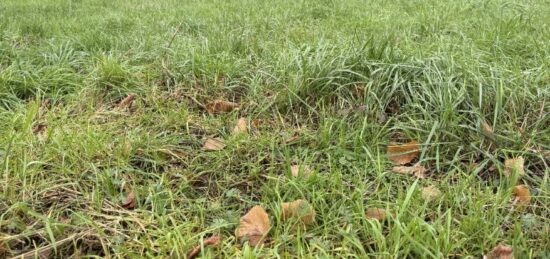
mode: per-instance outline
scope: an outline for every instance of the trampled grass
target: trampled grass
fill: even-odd
[[[2,0],[0,10],[0,257],[42,257],[181,258],[211,235],[221,234],[220,246],[202,249],[201,257],[360,258],[480,258],[501,243],[513,248],[516,258],[550,258],[550,38],[550,5],[549,1],[471,0],[443,1],[426,0],[390,1],[354,0],[289,1],[239,0],[232,1],[76,0]],[[271,224],[265,245],[256,247],[241,243],[234,234],[241,217],[257,204],[267,211]],[[415,140],[422,145],[415,162],[427,168],[426,179],[390,172],[394,165],[386,154],[387,145]],[[304,230],[296,221],[283,221],[281,203],[304,199],[316,210],[315,222]],[[204,108],[212,100],[228,100],[241,106],[230,113],[210,114]],[[525,160],[525,175],[505,175],[504,160],[522,156]],[[528,207],[513,201],[512,188],[520,183],[528,186],[532,197]],[[208,137],[218,137],[225,142],[224,150],[206,152],[202,146]],[[235,135],[231,133],[239,117],[247,118],[250,134]],[[368,208],[382,208],[388,213],[383,222],[365,217]],[[430,201],[421,197],[423,187],[436,186],[442,195]],[[312,177],[292,177],[292,165],[309,166]],[[123,208],[122,203],[131,191],[135,194],[134,209]],[[136,96],[131,107],[118,107],[119,102],[128,95]],[[483,121],[492,128],[492,133],[483,130]]]

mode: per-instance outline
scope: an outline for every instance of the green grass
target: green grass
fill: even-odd
[[[548,1],[474,0],[440,1],[431,0],[383,1],[363,0],[281,1],[253,0],[218,1],[90,0],[0,0],[0,240],[6,257],[45,251],[50,257],[179,258],[211,234],[222,233],[221,247],[205,249],[202,257],[356,258],[479,258],[501,242],[513,247],[516,258],[550,258],[550,68],[550,5]],[[429,170],[424,180],[391,173],[392,163],[385,155],[387,144],[412,139],[423,143],[419,162]],[[241,216],[256,204],[266,209],[271,219],[270,241],[263,247],[242,246],[233,234]],[[305,198],[317,212],[316,222],[305,231],[281,220],[280,203]],[[200,106],[217,98],[241,103],[241,108],[228,114],[210,115]],[[239,116],[266,122],[249,136],[232,136],[231,130]],[[523,210],[512,204],[511,187],[520,183],[528,185],[533,196],[530,205]],[[503,175],[505,158],[524,156],[527,174],[519,179]],[[222,137],[228,146],[220,152],[205,152],[201,145],[208,136]],[[290,165],[308,164],[315,173],[310,179],[291,178]],[[390,216],[382,222],[365,219],[365,210],[376,207],[386,209]],[[421,199],[421,189],[432,184],[444,193],[432,203]],[[135,210],[121,208],[120,203],[131,189],[136,193]],[[132,93],[137,97],[131,110],[116,109],[118,101]],[[496,144],[481,134],[480,121],[487,121],[494,129]],[[300,138],[292,145],[283,141],[299,130]],[[39,123],[48,126],[44,133],[32,133]],[[354,94],[358,86],[364,86],[363,94]]]

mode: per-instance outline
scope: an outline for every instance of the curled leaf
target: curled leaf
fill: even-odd
[[[433,186],[427,186],[422,189],[422,193],[421,194],[422,198],[428,201],[432,201],[440,197],[441,196],[441,192],[437,187]]]
[[[504,173],[508,176],[514,175],[512,174],[516,172],[521,176],[525,175],[524,166],[524,158],[520,156],[519,157],[511,159],[506,159],[505,162],[505,168]]]
[[[200,244],[196,246],[189,252],[188,251],[187,258],[190,259],[195,258],[201,251],[203,247],[213,246],[217,246],[219,245],[221,240],[221,236],[218,234],[216,234],[204,240],[202,247]]]
[[[222,140],[218,138],[208,138],[205,142],[203,146],[203,150],[204,149],[207,151],[219,151],[224,149],[226,145],[224,144],[223,140]]]
[[[425,167],[424,167],[420,165],[416,165],[414,166],[397,166],[392,168],[392,172],[402,174],[411,175],[416,176],[416,177],[421,179],[425,178],[425,174],[426,170]]]
[[[305,200],[300,199],[292,202],[282,203],[283,220],[286,220],[290,218],[296,218],[305,224],[308,225],[313,223],[315,219],[315,212],[312,206]]]
[[[248,134],[248,124],[246,119],[244,118],[239,118],[232,132],[236,135],[239,134]]]
[[[242,242],[248,241],[251,246],[255,246],[263,244],[265,238],[270,228],[270,223],[268,215],[265,211],[261,206],[254,206],[249,212],[240,218],[240,223],[236,231],[236,235],[238,239]]]
[[[387,154],[389,159],[398,164],[402,165],[407,164],[417,158],[420,152],[420,144],[414,140],[407,143],[399,145],[400,144],[389,145],[387,148]]]
[[[225,113],[230,112],[235,109],[239,107],[239,104],[232,102],[221,100],[216,100],[209,102],[206,104],[206,108],[209,113]]]
[[[295,177],[303,176],[307,178],[307,177],[311,176],[312,171],[309,166],[305,165],[299,166],[301,165],[292,165],[291,168],[291,175]]]
[[[513,188],[512,193],[515,198],[514,197],[514,202],[515,202],[521,205],[527,205],[530,203],[531,197],[529,189],[526,185],[518,185]]]
[[[133,209],[135,206],[135,195],[133,191],[129,193],[126,199],[122,201],[121,206],[126,209]]]
[[[510,247],[502,244],[502,243],[497,246],[487,255],[482,258],[487,259],[513,259],[513,251],[512,247]]]
[[[136,96],[134,94],[130,94],[120,101],[118,105],[118,108],[130,108],[132,104],[135,99]]]
[[[380,208],[370,208],[366,210],[365,217],[368,219],[374,219],[380,221],[384,221],[387,215],[387,214],[385,210]]]

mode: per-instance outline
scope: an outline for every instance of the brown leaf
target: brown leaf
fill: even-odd
[[[216,234],[204,240],[202,247],[200,244],[196,246],[187,254],[187,258],[190,259],[195,258],[201,251],[203,246],[204,247],[213,246],[217,246],[219,245],[221,240],[221,236],[218,234]]]
[[[440,197],[441,196],[441,192],[437,187],[433,186],[427,186],[429,187],[424,187],[421,194],[422,198],[428,201],[432,201]]]
[[[47,129],[47,125],[43,123],[41,123],[37,124],[32,130],[33,134],[38,134],[43,132]]]
[[[414,165],[416,166],[397,166],[392,168],[392,172],[402,174],[406,174],[416,176],[416,177],[421,179],[425,178],[425,174],[426,170],[423,166],[419,165]]]
[[[522,176],[525,175],[524,166],[524,158],[520,156],[519,157],[511,159],[506,159],[505,162],[505,168],[504,172],[507,176],[511,176],[515,172]]]
[[[515,198],[514,201],[515,202],[521,205],[527,205],[530,203],[531,197],[529,188],[525,185],[518,185],[513,188],[512,193]]]
[[[205,142],[203,146],[203,150],[204,149],[207,151],[219,151],[224,149],[226,145],[224,143],[222,139],[218,138],[208,138]]]
[[[403,165],[409,163],[416,158],[417,158],[420,152],[420,144],[414,140],[407,143],[399,145],[400,144],[390,145],[387,148],[387,154],[389,159],[398,164]]]
[[[386,216],[386,212],[384,209],[376,208],[370,208],[366,211],[365,215],[367,219],[374,219],[380,221],[381,221],[385,220]]]
[[[238,239],[242,242],[248,241],[251,246],[255,246],[263,244],[265,238],[270,228],[270,223],[268,215],[265,211],[261,206],[254,206],[247,214],[240,218],[240,223],[236,231],[236,235]]]
[[[482,120],[480,124],[482,134],[493,142],[496,143],[496,138],[495,136],[492,128],[486,121]]]
[[[239,107],[239,104],[232,102],[221,100],[216,100],[209,102],[206,104],[206,108],[209,113],[225,113],[230,112],[235,109]]]
[[[300,199],[292,202],[282,203],[283,220],[286,220],[290,218],[296,218],[300,220],[304,224],[308,225],[313,223],[315,219],[315,212],[312,206],[305,200]]]
[[[307,177],[311,176],[312,171],[309,166],[305,165],[299,166],[301,165],[292,165],[291,168],[291,175],[295,177],[302,176]]]
[[[504,245],[501,243],[492,250],[488,255],[484,256],[484,259],[512,259],[514,258],[513,254],[513,250],[512,247],[511,247]]]
[[[135,195],[133,191],[129,193],[126,199],[121,202],[121,206],[126,209],[133,209],[135,206]]]
[[[248,134],[248,124],[246,119],[244,118],[239,118],[239,119],[236,124],[232,132],[236,135],[241,134]]]
[[[136,96],[134,94],[130,94],[127,96],[118,103],[118,108],[122,108],[120,109],[126,108],[130,108],[132,106],[133,102],[134,101]]]

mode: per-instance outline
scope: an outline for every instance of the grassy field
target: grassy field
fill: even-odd
[[[220,245],[207,247],[198,255],[207,258],[480,258],[501,243],[512,248],[516,258],[550,258],[550,2],[546,0],[513,1],[509,0],[380,0],[231,0],[186,1],[166,0],[0,0],[0,257],[85,258],[184,258],[191,249],[213,235],[221,235]],[[271,222],[264,246],[251,246],[234,235],[240,218],[257,204],[265,209]],[[413,140],[420,142],[420,154],[409,164],[426,167],[425,179],[391,172],[395,164],[387,154],[388,146]],[[281,203],[305,199],[316,212],[314,223],[303,229],[297,219],[283,220]],[[214,99],[235,102],[240,106],[228,113],[211,113],[206,110]],[[526,184],[532,198],[526,206],[513,197],[513,187]],[[506,175],[505,159],[524,157],[525,176],[517,169]],[[207,138],[221,138],[226,148],[209,152],[202,147]],[[385,220],[370,219],[364,214],[375,207],[386,210]],[[233,126],[242,117],[250,134],[232,134]],[[312,170],[310,176],[293,177],[290,169],[294,166]],[[424,187],[437,188],[441,193],[428,200],[423,193]]]

